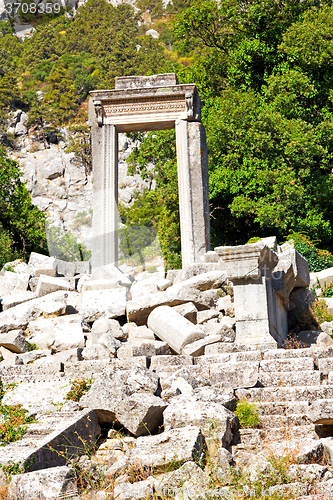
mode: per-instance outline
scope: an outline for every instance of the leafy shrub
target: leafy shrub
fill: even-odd
[[[329,251],[325,250],[318,249],[314,243],[303,233],[291,233],[288,240],[293,240],[295,249],[308,261],[309,267],[310,272],[318,272],[322,270],[333,266],[333,256]]]
[[[333,316],[328,310],[328,306],[325,300],[317,300],[315,301],[314,301],[310,308],[310,311],[317,323],[320,324],[326,321],[329,322],[333,321]]]
[[[241,400],[237,404],[235,412],[234,412],[238,418],[242,428],[258,428],[261,424],[256,404]]]
[[[65,400],[70,400],[78,402],[85,393],[90,389],[93,382],[93,379],[77,379],[79,380],[70,381],[71,386],[72,386],[70,390],[67,394],[65,398]]]

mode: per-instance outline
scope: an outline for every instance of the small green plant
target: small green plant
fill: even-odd
[[[255,243],[261,240],[261,238],[259,237],[253,237],[249,239],[246,244],[250,244]]]
[[[317,300],[313,302],[313,303],[310,307],[310,312],[318,324],[320,324],[324,322],[329,322],[333,321],[333,314],[331,314],[328,310],[328,306],[325,300]]]
[[[0,466],[4,473],[6,477],[6,479],[10,480],[11,476],[23,473],[24,472],[24,468],[19,460],[19,462],[17,462],[9,461],[8,464],[4,465],[0,465]]]
[[[0,405],[0,413],[3,417],[4,421],[0,425],[0,446],[3,446],[11,442],[14,442],[22,438],[25,433],[26,433],[28,428],[27,424],[33,423],[35,421],[33,417],[29,415],[27,410],[21,407],[23,405],[16,405],[12,406],[8,405]]]
[[[94,379],[76,379],[78,380],[70,381],[71,387],[70,391],[69,391],[65,397],[65,400],[70,400],[78,402],[85,393],[90,389],[92,384],[94,381]]]
[[[4,267],[4,271],[7,271],[15,273],[15,272],[14,268],[10,265],[9,264],[5,266]]]
[[[256,404],[247,402],[247,401],[242,400],[238,401],[236,409],[234,413],[235,413],[239,420],[240,424],[242,428],[258,428],[261,424]]]
[[[27,341],[26,344],[28,351],[30,352],[34,350],[38,350],[38,346],[36,344],[32,343],[31,343]]]

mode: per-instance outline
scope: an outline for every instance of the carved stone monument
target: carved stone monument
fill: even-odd
[[[146,77],[136,76],[116,78],[115,89],[90,92],[89,114],[92,142],[94,204],[93,211],[94,244],[92,261],[94,270],[109,265],[118,266],[118,132],[124,132],[158,130],[176,128],[178,183],[179,193],[182,261],[183,266],[197,261],[210,247],[209,232],[208,161],[205,130],[201,122],[201,110],[199,94],[194,84],[178,85],[175,74],[163,74]]]

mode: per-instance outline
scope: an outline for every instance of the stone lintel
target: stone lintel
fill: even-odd
[[[90,116],[90,120],[96,120],[99,126],[106,124],[115,125],[118,132],[123,132],[156,130],[174,128],[176,121],[180,119],[191,121],[201,121],[201,107],[200,98],[196,87],[193,83],[187,85],[171,85],[163,87],[153,87],[129,88],[110,90],[100,90],[90,92],[91,98],[93,102],[95,110],[95,117]]]
[[[115,78],[115,90],[128,89],[149,87],[158,87],[173,86],[178,84],[178,80],[175,73],[166,73],[162,74],[147,76],[124,76]]]
[[[217,247],[214,249],[219,256],[225,263],[228,276],[231,280],[257,279],[264,275],[270,274],[273,269],[276,265],[278,261],[278,257],[267,245],[257,244],[248,244],[250,245],[230,246],[225,246]]]

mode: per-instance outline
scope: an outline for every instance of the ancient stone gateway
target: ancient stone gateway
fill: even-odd
[[[118,266],[118,132],[124,132],[158,130],[176,128],[178,183],[179,193],[182,261],[183,266],[197,261],[210,247],[209,232],[208,161],[205,131],[201,121],[200,98],[195,84],[178,85],[175,74],[164,74],[146,77],[134,76],[116,78],[115,90],[103,90],[90,92],[89,123],[91,128],[93,169],[93,190],[94,194],[93,211],[94,242],[93,247],[93,268],[97,269],[109,265]]]

